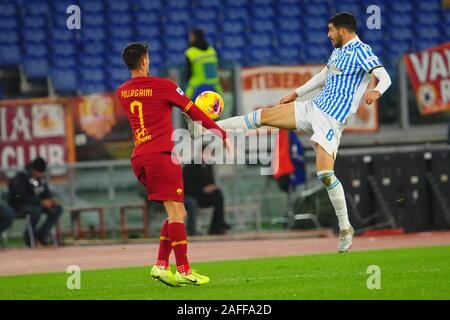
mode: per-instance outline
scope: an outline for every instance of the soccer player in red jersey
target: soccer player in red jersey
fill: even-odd
[[[162,202],[169,218],[163,224],[160,235],[160,245],[157,260],[151,271],[151,276],[170,286],[180,286],[186,284],[202,285],[209,282],[209,278],[196,273],[189,265],[187,253],[187,240],[184,222],[186,211],[184,205],[184,191],[181,165],[172,161],[173,142],[171,136],[173,131],[172,118],[172,105],[181,108],[192,120],[201,121],[204,127],[212,130],[223,138],[225,147],[230,148],[226,133],[220,128],[193,103],[173,81],[165,78],[153,77],[149,75],[149,64],[148,45],[140,42],[134,42],[127,45],[123,51],[122,58],[131,73],[131,79],[122,84],[117,91],[117,95],[128,117],[132,130],[135,147],[132,154],[131,162],[134,173],[141,184],[147,188],[147,199]],[[169,256],[173,249],[175,255],[177,270],[175,274],[170,271],[169,264]]]

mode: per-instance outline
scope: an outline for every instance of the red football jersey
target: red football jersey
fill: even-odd
[[[209,129],[218,129],[224,139],[226,133],[220,128],[196,106],[192,102],[174,82],[169,79],[156,77],[135,77],[127,81],[120,86],[117,91],[117,95],[128,117],[132,129],[135,148],[133,152],[133,156],[143,153],[154,152],[171,152],[173,148],[173,143],[171,140],[171,135],[173,131],[172,116],[172,106],[177,106],[187,113],[194,121],[202,121],[203,126]]]

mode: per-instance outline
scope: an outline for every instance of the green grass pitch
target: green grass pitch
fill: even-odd
[[[355,252],[345,254],[327,254],[202,263],[192,264],[200,273],[210,276],[211,282],[205,286],[199,287],[187,286],[180,288],[170,288],[150,278],[150,267],[143,267],[81,271],[81,288],[77,290],[68,290],[66,284],[69,274],[65,273],[55,273],[0,277],[0,299],[162,299],[167,300],[206,299],[223,300],[252,299],[377,299],[450,299],[450,246],[429,247]],[[380,269],[381,289],[367,289],[367,280],[372,275],[366,272],[369,265],[377,265]]]

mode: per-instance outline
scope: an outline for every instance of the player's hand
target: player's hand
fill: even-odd
[[[234,158],[234,148],[232,144],[229,139],[230,138],[226,138],[225,140],[224,138],[224,145],[226,150],[227,156],[228,154],[228,159],[233,160]]]
[[[53,205],[53,200],[49,198],[48,198],[41,200],[41,203],[42,207],[46,208],[47,209],[51,208]]]
[[[380,92],[376,90],[375,90],[368,92],[365,97],[365,100],[366,104],[370,105],[375,101],[381,96]]]
[[[279,104],[283,104],[290,103],[296,100],[298,97],[297,93],[294,90],[292,93],[281,98]]]

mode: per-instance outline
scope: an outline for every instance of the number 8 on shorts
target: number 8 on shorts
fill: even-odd
[[[334,131],[331,129],[330,129],[327,134],[326,137],[327,140],[330,141],[331,141],[334,136]]]

